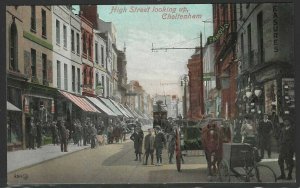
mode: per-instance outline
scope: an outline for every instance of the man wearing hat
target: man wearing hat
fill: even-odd
[[[148,129],[148,133],[145,137],[144,144],[144,148],[146,156],[146,160],[144,164],[145,165],[147,165],[147,163],[149,155],[150,153],[151,159],[151,165],[153,165],[153,160],[154,156],[153,155],[154,151],[154,147],[155,137],[153,133],[153,129]]]
[[[134,142],[134,146],[136,157],[135,161],[141,161],[142,147],[144,135],[142,130],[140,128],[136,127],[134,128],[134,132],[130,137],[130,139]]]
[[[156,126],[156,133],[155,140],[154,144],[156,152],[157,164],[158,166],[162,165],[162,151],[164,146],[166,146],[166,140],[164,135],[161,130],[161,127],[160,126]]]
[[[271,139],[272,133],[272,123],[268,118],[268,114],[264,114],[263,118],[264,119],[260,121],[258,127],[258,132],[259,146],[260,150],[261,158],[264,158],[264,151],[265,149],[268,153],[268,157],[271,158]]]
[[[284,179],[291,180],[292,178],[292,173],[294,165],[293,157],[295,152],[294,143],[295,145],[295,127],[292,121],[289,117],[284,117],[283,120],[283,124],[281,128],[280,127],[279,142],[279,153],[278,162],[280,169],[281,175],[276,179]],[[284,163],[285,161],[288,167],[288,174],[287,179],[285,175]]]

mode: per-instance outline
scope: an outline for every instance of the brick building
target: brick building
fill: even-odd
[[[188,61],[187,68],[188,66],[189,72],[189,107],[187,115],[188,119],[201,119],[204,113],[203,89],[203,59],[202,50],[199,49],[201,48],[197,48],[195,52]]]
[[[94,94],[94,66],[94,54],[93,56],[94,50],[94,44],[93,46],[94,41],[93,36],[94,38],[93,31],[93,24],[86,18],[85,18],[83,14],[82,15],[80,11],[81,24],[82,44],[82,62],[83,82],[83,86],[82,95],[93,96]]]
[[[237,93],[237,81],[236,83],[238,65],[237,64],[235,51],[236,37],[236,11],[235,4],[213,4],[213,26],[215,45],[216,63],[215,61],[216,83],[216,88],[221,91],[221,117],[228,119],[234,119],[237,114],[236,97],[237,99],[236,91]]]

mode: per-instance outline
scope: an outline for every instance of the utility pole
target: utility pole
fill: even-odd
[[[199,99],[200,105],[199,103],[200,107],[200,110],[201,114],[204,114],[204,98],[203,93],[204,95],[203,82],[203,54],[202,39],[202,32],[200,32],[200,54],[199,52],[200,56],[200,83],[201,84],[200,91],[200,101]]]

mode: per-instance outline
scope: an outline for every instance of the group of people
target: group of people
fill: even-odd
[[[248,117],[246,117],[240,129],[240,134],[242,138],[241,141],[243,143],[247,143],[258,148],[260,151],[260,157],[261,159],[265,157],[265,151],[267,151],[268,158],[271,158],[271,148],[272,138],[276,139],[278,146],[278,154],[279,152],[278,162],[280,169],[280,176],[276,179],[285,179],[292,180],[292,173],[294,165],[293,157],[294,157],[295,150],[294,146],[295,142],[295,125],[293,119],[289,116],[280,117],[276,118],[273,118],[273,122],[269,119],[268,114],[264,114],[262,119],[260,121],[254,122]],[[286,164],[288,170],[288,174],[286,177],[285,172],[284,163]]]
[[[142,127],[137,126],[134,130],[134,133],[132,134],[130,138],[134,143],[135,154],[136,156],[135,161],[142,161],[143,147],[144,149],[144,165],[148,165],[148,160],[150,155],[151,161],[150,165],[154,165],[154,151],[156,155],[156,165],[161,167],[162,163],[162,157],[163,149],[167,147],[167,143],[168,143],[168,147],[169,161],[170,165],[172,163],[172,159],[174,155],[175,149],[175,133],[174,131],[175,129],[171,131],[168,135],[168,141],[160,126],[155,126],[154,130],[153,128],[148,129],[148,133],[144,138],[144,134],[141,128]]]
[[[68,152],[68,144],[72,138],[75,145],[81,146],[85,146],[90,143],[91,148],[95,148],[97,140],[97,135],[108,135],[105,137],[110,138],[116,130],[120,130],[119,139],[124,141],[125,137],[125,129],[126,125],[125,121],[119,120],[109,121],[107,126],[105,126],[103,121],[101,121],[94,123],[90,118],[86,118],[83,122],[78,119],[76,119],[71,123],[62,118],[62,119],[45,122],[41,122],[38,118],[30,117],[29,138],[29,149],[34,149],[42,147],[43,136],[47,135],[51,136],[53,145],[61,145],[61,152]]]

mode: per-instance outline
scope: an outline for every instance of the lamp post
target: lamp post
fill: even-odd
[[[182,75],[181,80],[181,86],[185,87],[184,88],[184,94],[183,99],[184,97],[183,104],[183,116],[185,120],[187,117],[187,103],[186,98],[187,100],[186,92],[186,88],[188,80],[188,76],[189,75],[186,74]]]

